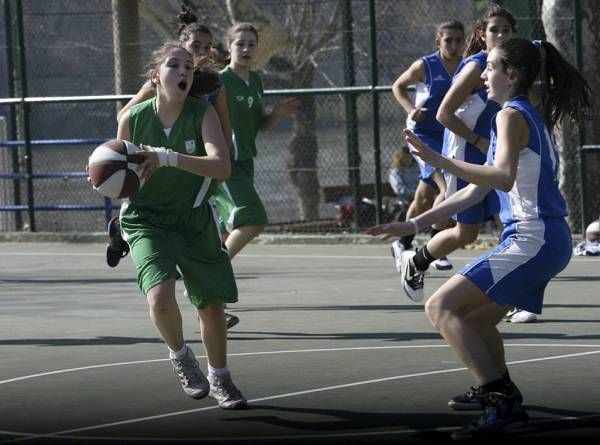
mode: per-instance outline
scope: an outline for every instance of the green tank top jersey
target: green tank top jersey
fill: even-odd
[[[231,124],[233,132],[231,152],[231,160],[240,161],[251,159],[257,155],[255,140],[262,121],[262,103],[263,89],[262,82],[258,74],[251,70],[248,84],[227,66],[221,72],[227,96],[227,102]]]
[[[156,108],[156,98],[152,98],[131,108],[129,123],[131,142],[137,145],[142,144],[168,148],[180,153],[189,155],[204,156],[206,153],[202,137],[202,123],[208,102],[188,96],[181,113],[167,136],[159,119]],[[211,178],[193,174],[174,167],[161,167],[156,169],[140,190],[130,199],[129,205],[141,210],[145,209],[153,211],[167,212],[188,210],[201,205],[212,192]]]

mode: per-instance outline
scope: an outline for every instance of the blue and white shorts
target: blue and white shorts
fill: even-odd
[[[458,273],[466,277],[498,305],[509,305],[537,314],[541,313],[545,287],[549,281],[565,268],[571,258],[572,248],[571,233],[565,220],[561,218],[541,220],[521,221],[505,226],[503,231],[500,244],[464,267]]]

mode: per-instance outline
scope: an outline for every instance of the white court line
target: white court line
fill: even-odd
[[[463,367],[443,370],[432,371],[395,376],[324,387],[306,390],[274,395],[248,400],[249,404],[260,402],[323,392],[352,387],[418,377],[443,374],[467,370]],[[59,435],[63,435],[130,424],[201,412],[220,409],[218,405],[188,410],[179,411],[151,416],[144,417],[83,427],[43,434],[35,434],[19,439],[10,440],[12,443],[17,442],[40,438],[54,437]],[[556,356],[551,356],[525,360],[506,362],[510,365],[577,357],[596,354],[600,354],[600,350]]]
[[[397,349],[444,348],[449,348],[448,344],[431,344],[427,345],[409,345],[391,346],[369,347],[331,348],[292,350],[260,351],[256,352],[234,353],[229,353],[228,356],[240,356],[267,355],[298,353],[331,352],[376,350]],[[50,371],[17,377],[0,381],[0,385],[46,376],[94,369],[121,366],[170,361],[167,357],[163,359],[155,359],[113,363],[94,365]],[[506,347],[600,347],[600,344],[553,344],[542,343],[538,344],[505,344]],[[196,358],[206,358],[206,356],[201,355],[197,355]]]
[[[363,255],[317,255],[295,254],[245,254],[241,253],[237,257],[256,258],[265,258],[280,259],[284,258],[301,259],[340,259],[363,260],[390,260],[391,256]],[[81,256],[84,257],[104,257],[105,253],[75,252],[2,252],[2,256],[35,256],[58,257],[62,256],[71,257]],[[469,261],[488,251],[483,249],[473,256],[458,256],[452,255],[448,257],[452,260]],[[599,259],[592,257],[574,257],[570,261],[581,262],[599,262]]]

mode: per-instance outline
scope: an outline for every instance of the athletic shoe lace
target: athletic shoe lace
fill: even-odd
[[[227,400],[234,400],[239,399],[243,397],[240,391],[234,384],[231,378],[223,378],[216,376],[214,376],[212,381],[214,394],[216,398]]]

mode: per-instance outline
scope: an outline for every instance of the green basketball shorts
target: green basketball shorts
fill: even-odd
[[[221,183],[211,198],[227,231],[231,232],[234,229],[241,226],[259,226],[267,224],[267,215],[263,204],[254,187],[254,168],[253,159],[242,161],[233,161],[231,175],[229,179]]]
[[[123,209],[121,217],[121,227],[125,238],[131,248],[131,255],[136,267],[139,287],[145,296],[151,289],[162,282],[177,277],[177,266],[181,272],[189,300],[196,308],[201,309],[214,304],[233,303],[237,301],[237,288],[229,257],[221,236],[218,225],[218,217],[209,203],[206,202],[199,207],[181,212],[157,212],[129,207]]]

